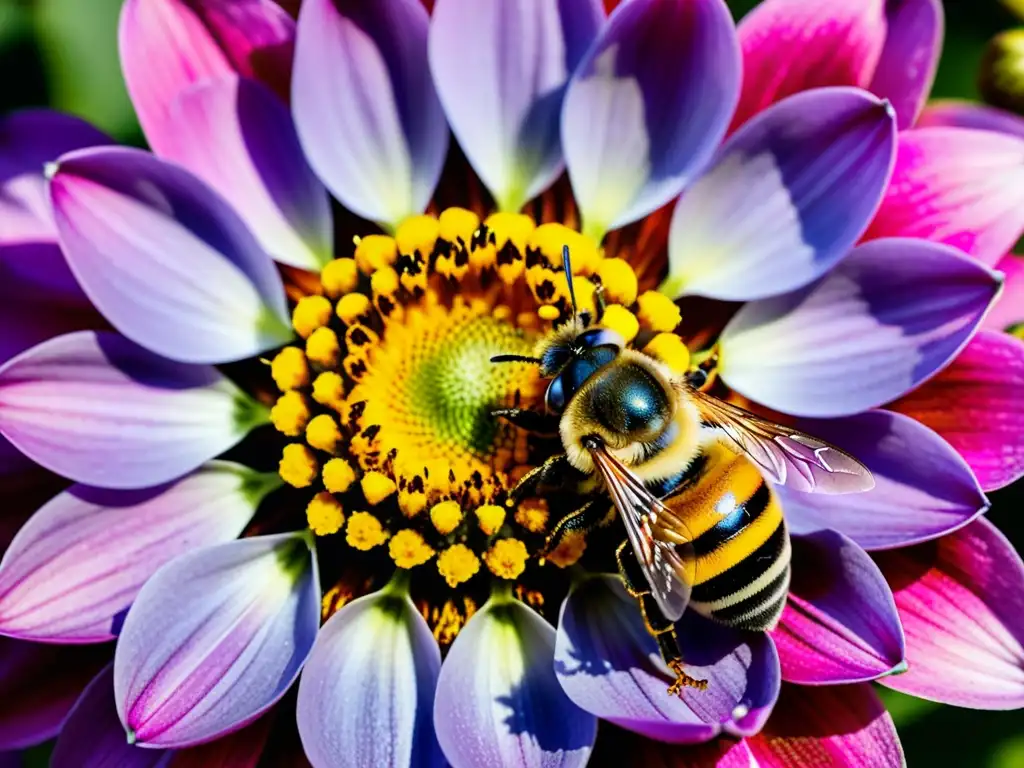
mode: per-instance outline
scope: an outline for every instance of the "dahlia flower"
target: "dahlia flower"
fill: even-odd
[[[903,751],[869,681],[933,700],[994,710],[1024,706],[1024,563],[984,515],[988,492],[1024,475],[1024,343],[1002,330],[1022,318],[1020,263],[1005,255],[1024,230],[1024,122],[999,112],[951,103],[921,111],[934,70],[943,21],[937,0],[767,0],[736,28],[723,0],[303,0],[296,20],[271,0],[125,0],[119,38],[125,79],[152,152],[120,147],[78,119],[47,112],[16,113],[1,123],[0,487],[4,497],[0,608],[0,749],[15,750],[57,736],[53,766],[248,765],[379,766],[575,766],[635,760],[683,765],[901,765]],[[724,396],[832,442],[867,464],[877,484],[869,493],[830,498],[778,488],[792,536],[793,577],[782,622],[770,633],[738,632],[687,612],[676,627],[687,670],[709,686],[667,695],[673,677],[613,568],[618,522],[545,550],[546,534],[580,501],[567,491],[505,504],[512,483],[561,448],[494,419],[495,408],[542,403],[544,384],[531,364],[491,365],[492,355],[522,353],[571,310],[560,252],[568,244],[574,261],[571,283],[581,307],[592,307],[599,284],[609,305],[601,322],[680,374],[702,365]]]

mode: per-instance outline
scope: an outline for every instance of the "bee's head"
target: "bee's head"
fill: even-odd
[[[625,345],[621,336],[610,329],[595,327],[567,337],[557,331],[540,356],[541,374],[552,379],[545,396],[545,405],[551,413],[561,413],[570,399],[596,371],[616,359]]]

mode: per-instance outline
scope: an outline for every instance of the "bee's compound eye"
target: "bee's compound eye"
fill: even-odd
[[[603,328],[594,328],[581,333],[578,338],[578,341],[582,346],[590,348],[605,346],[613,346],[619,349],[624,348],[625,342],[621,335],[611,329]]]
[[[548,387],[545,397],[545,404],[548,411],[552,413],[560,413],[564,410],[565,404],[565,394],[563,381],[561,375],[552,380]]]

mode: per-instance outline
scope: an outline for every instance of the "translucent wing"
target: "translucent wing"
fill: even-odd
[[[687,388],[688,394],[692,396],[704,423],[723,434],[752,461],[762,469],[771,481],[800,491],[830,494],[841,494],[867,491],[874,487],[874,481],[868,469],[853,457],[832,445],[796,430],[764,419],[746,410],[694,389]]]
[[[695,559],[690,544],[692,540],[683,522],[668,508],[624,465],[603,448],[592,448],[591,455],[603,478],[626,529],[628,538],[658,606],[666,618],[674,622],[681,617],[688,603],[694,576]]]

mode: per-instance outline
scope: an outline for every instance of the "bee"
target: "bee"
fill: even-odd
[[[664,661],[676,676],[668,691],[675,696],[685,687],[706,688],[706,681],[687,676],[674,627],[687,608],[723,625],[763,632],[776,626],[785,605],[790,579],[790,542],[781,507],[771,483],[807,492],[837,494],[869,491],[875,483],[867,468],[842,450],[787,426],[777,424],[708,394],[704,370],[680,376],[646,353],[628,348],[619,334],[599,324],[604,307],[599,294],[594,315],[576,310],[568,248],[563,248],[563,262],[574,315],[539,342],[534,356],[497,355],[492,362],[534,362],[548,381],[544,413],[518,408],[496,410],[494,414],[529,432],[559,436],[564,451],[530,472],[510,491],[508,503],[512,506],[540,485],[575,482],[586,503],[560,520],[547,538],[547,552],[573,531],[584,533],[604,523],[614,510],[622,521],[627,537],[616,551],[617,564],[627,590],[639,603],[647,628],[656,639]]]

